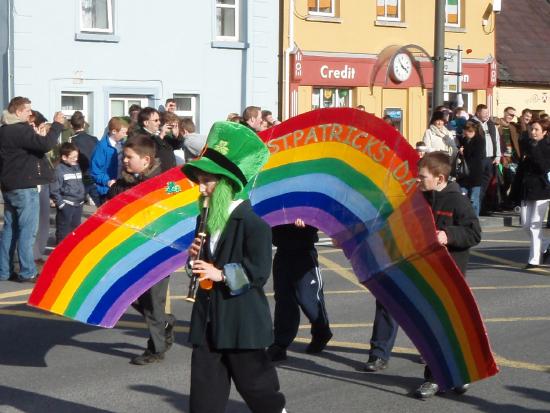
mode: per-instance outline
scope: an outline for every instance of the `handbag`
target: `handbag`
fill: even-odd
[[[455,168],[455,174],[457,179],[463,179],[469,177],[470,173],[470,171],[467,163],[464,157],[464,155],[459,153],[457,157]]]

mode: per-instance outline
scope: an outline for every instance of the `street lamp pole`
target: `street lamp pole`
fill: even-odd
[[[433,81],[432,106],[432,111],[438,106],[442,105],[444,101],[443,91],[444,73],[444,54],[445,32],[445,8],[446,0],[435,0],[435,25],[434,36]]]

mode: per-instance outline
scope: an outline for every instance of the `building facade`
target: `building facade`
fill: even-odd
[[[202,133],[206,133],[213,121],[224,120],[229,112],[241,112],[244,107],[251,104],[270,109],[277,115],[278,101],[278,2],[274,0],[211,0],[188,2],[169,0],[146,1],[142,0],[59,0],[54,2],[37,0],[7,0],[0,3],[0,38],[2,106],[6,106],[10,98],[20,95],[30,97],[34,107],[50,118],[55,110],[62,109],[68,117],[77,109],[84,112],[94,134],[100,135],[111,116],[125,115],[132,103],[159,108],[169,98],[176,98],[178,115],[192,117]]]
[[[286,0],[281,18],[284,22],[283,44],[281,53],[284,57],[281,101],[283,115],[291,116],[317,108],[364,105],[367,111],[379,116],[390,115],[405,137],[413,143],[421,138],[427,125],[431,102],[431,90],[433,86],[433,69],[435,0],[387,0],[365,1],[321,0]],[[462,50],[461,93],[463,104],[471,113],[479,103],[492,104],[493,88],[496,82],[494,19],[491,1],[446,0],[445,48]],[[456,80],[459,74],[448,77],[446,101],[456,105]],[[455,73],[450,58],[448,71]],[[457,54],[449,49],[449,58]]]

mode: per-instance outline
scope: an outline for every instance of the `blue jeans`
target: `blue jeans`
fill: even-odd
[[[20,268],[19,274],[21,278],[31,278],[37,275],[37,270],[34,259],[33,248],[38,228],[39,212],[39,194],[37,188],[28,188],[26,189],[18,189],[10,191],[3,191],[4,205],[4,224],[0,244],[0,280],[7,280],[14,271],[14,253],[16,248],[18,253]]]
[[[481,186],[476,186],[468,188],[464,187],[461,187],[461,192],[470,199],[471,202],[475,212],[477,216],[479,216],[481,203]]]

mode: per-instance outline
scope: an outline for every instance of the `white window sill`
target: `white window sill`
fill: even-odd
[[[79,33],[75,33],[75,40],[78,41],[103,42],[114,43],[120,42],[120,37],[112,34],[92,33],[85,33],[81,32]]]
[[[445,31],[447,32],[462,33],[466,33],[466,29],[462,27],[445,26]]]
[[[212,48],[233,49],[241,49],[241,50],[249,48],[249,44],[245,42],[233,41],[226,41],[216,40],[218,41],[213,41],[211,42],[211,46]]]
[[[343,22],[343,19],[338,17],[329,16],[313,15],[307,15],[305,19],[306,21],[319,22],[333,23],[340,24]]]
[[[374,26],[388,27],[403,28],[407,28],[408,26],[405,22],[397,21],[379,20],[375,20],[374,24],[376,25]]]

